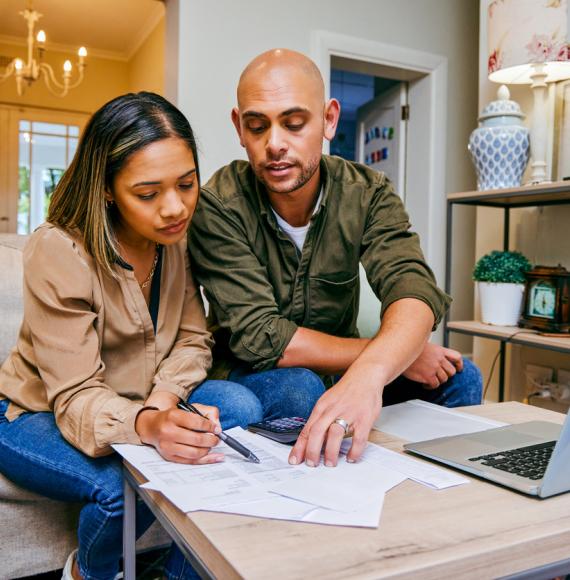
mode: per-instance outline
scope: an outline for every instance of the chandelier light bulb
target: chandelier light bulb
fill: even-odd
[[[73,66],[70,60],[64,61],[62,74],[57,75],[49,63],[45,62],[46,40],[47,36],[44,30],[35,31],[35,25],[42,15],[33,9],[32,4],[33,0],[27,0],[28,8],[20,13],[27,23],[28,33],[26,42],[27,48],[27,59],[14,58],[0,75],[0,84],[12,77],[16,82],[16,89],[19,96],[23,96],[25,89],[38,81],[43,80],[47,89],[53,94],[59,97],[64,97],[83,82],[86,65],[87,50],[83,45],[79,48],[76,74],[72,75]]]

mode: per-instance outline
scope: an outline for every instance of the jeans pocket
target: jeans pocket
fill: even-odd
[[[8,422],[8,419],[6,418],[6,414],[10,401],[7,399],[4,399],[0,400],[0,424],[7,422]]]

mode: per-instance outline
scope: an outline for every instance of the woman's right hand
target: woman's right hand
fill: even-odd
[[[181,463],[198,465],[216,463],[223,461],[225,456],[221,453],[210,453],[212,447],[218,444],[219,440],[214,434],[222,431],[219,422],[219,413],[218,408],[204,405],[197,405],[202,413],[212,419],[207,419],[195,414],[174,408],[164,410],[144,409],[138,414],[135,423],[135,429],[143,443],[154,446],[162,457],[170,461]]]

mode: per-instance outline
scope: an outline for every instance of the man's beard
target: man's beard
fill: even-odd
[[[273,192],[285,194],[293,192],[303,187],[313,176],[319,167],[320,161],[320,156],[312,159],[307,163],[301,167],[301,172],[300,174],[292,185],[283,184],[280,188],[279,184],[274,185],[269,183],[263,176],[263,171],[265,168],[265,163],[262,170],[258,168],[255,172],[258,179],[264,184],[266,188]],[[295,163],[295,166],[299,167],[299,164]]]

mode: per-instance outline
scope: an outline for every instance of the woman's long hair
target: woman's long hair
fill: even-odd
[[[106,208],[105,191],[112,191],[114,179],[131,155],[152,143],[171,137],[180,138],[186,142],[194,157],[197,178],[199,184],[199,169],[196,142],[190,123],[177,108],[161,96],[147,91],[119,96],[107,103],[91,117],[80,140],[78,148],[70,165],[55,188],[50,204],[47,221],[66,230],[78,229],[82,236],[84,246],[104,271],[113,276],[113,265],[119,256],[113,225],[112,212]]]

